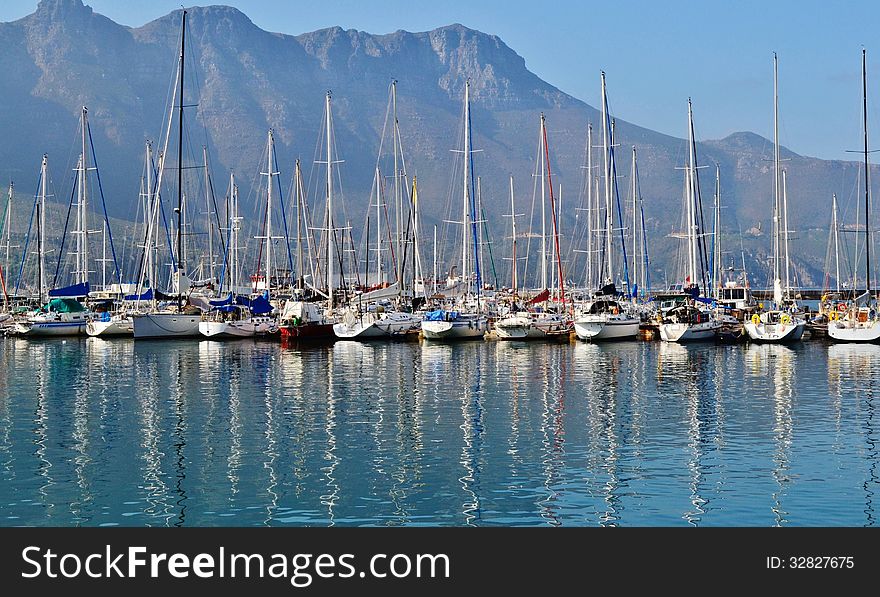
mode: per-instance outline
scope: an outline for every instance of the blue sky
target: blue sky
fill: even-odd
[[[606,70],[612,107],[615,116],[677,137],[685,134],[687,96],[693,97],[698,138],[711,139],[746,129],[772,137],[772,51],[778,51],[780,60],[780,141],[798,153],[826,158],[853,159],[845,150],[860,148],[860,52],[863,44],[868,50],[870,131],[880,131],[880,64],[880,38],[875,29],[880,20],[880,3],[847,1],[783,0],[775,2],[703,0],[616,1],[599,3],[588,0],[529,1],[468,0],[324,0],[317,2],[285,0],[228,0],[216,2],[236,6],[264,30],[295,34],[336,25],[380,34],[398,30],[423,31],[454,22],[498,35],[524,58],[529,69],[558,88],[593,105],[598,105],[600,69]],[[84,0],[97,11],[125,25],[138,26],[180,7],[180,0]],[[38,0],[3,0],[0,4],[0,21],[14,20],[34,11]]]

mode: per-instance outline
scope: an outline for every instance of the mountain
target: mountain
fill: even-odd
[[[421,33],[399,31],[384,35],[332,28],[294,36],[262,31],[237,9],[223,6],[189,8],[188,58],[194,66],[186,83],[197,92],[187,133],[195,146],[208,145],[216,181],[224,181],[230,168],[244,181],[257,180],[267,129],[274,128],[282,177],[289,181],[295,157],[302,158],[308,177],[320,134],[324,94],[331,89],[347,216],[358,231],[367,205],[392,78],[398,81],[399,118],[409,174],[418,176],[422,209],[428,229],[448,217],[447,203],[458,196],[449,183],[460,127],[464,82],[470,78],[477,168],[482,178],[483,200],[499,254],[504,235],[508,175],[516,176],[518,212],[530,213],[539,114],[546,113],[555,177],[564,201],[563,232],[574,230],[574,208],[582,184],[586,126],[591,121],[598,130],[598,110],[546,83],[526,68],[524,59],[497,37],[456,24]],[[134,29],[119,25],[76,0],[41,0],[34,14],[0,26],[1,106],[0,177],[16,180],[18,192],[27,195],[34,189],[41,154],[50,153],[58,201],[66,200],[70,189],[69,170],[75,166],[77,121],[81,106],[87,105],[110,215],[134,219],[145,140],[160,138],[176,67],[181,10]],[[725,244],[739,263],[740,245],[747,255],[754,283],[765,285],[768,242],[771,221],[772,179],[772,142],[751,133],[741,133],[697,145],[701,164],[719,164],[723,189]],[[631,145],[636,145],[656,284],[674,276],[676,240],[667,236],[680,227],[683,165],[687,142],[617,119],[618,173],[629,173]],[[783,150],[788,178],[793,257],[801,284],[821,285],[831,192],[839,193],[842,214],[853,214],[858,163],[818,160]],[[701,172],[705,210],[710,209],[714,177],[707,169]],[[614,76],[610,73],[609,96],[614,99]],[[313,198],[321,192],[315,183],[309,192]]]

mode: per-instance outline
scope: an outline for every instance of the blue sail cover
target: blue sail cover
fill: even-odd
[[[270,313],[273,311],[273,307],[269,302],[267,294],[265,292],[264,294],[253,299],[243,296],[236,297],[236,304],[247,307],[248,307],[253,315],[262,315]]]
[[[145,292],[140,295],[134,294],[130,295],[126,295],[123,297],[125,301],[149,301],[153,299],[153,290],[148,288]]]
[[[219,307],[232,305],[233,301],[233,296],[231,292],[225,299],[213,300],[209,301],[209,304],[213,307]]]
[[[75,298],[88,296],[90,289],[90,285],[88,281],[87,282],[76,284],[66,287],[50,290],[48,294],[49,298]]]

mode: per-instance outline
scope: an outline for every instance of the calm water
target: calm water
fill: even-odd
[[[880,417],[880,347],[806,342],[798,346],[681,346],[655,342],[630,342],[607,345],[480,342],[451,345],[424,343],[340,343],[328,347],[292,348],[270,343],[164,342],[95,339],[30,341],[0,339],[0,525],[27,525],[875,525]]]

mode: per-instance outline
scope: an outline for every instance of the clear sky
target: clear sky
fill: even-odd
[[[527,67],[547,82],[597,107],[600,69],[606,70],[614,116],[675,136],[685,136],[687,96],[693,97],[698,138],[720,138],[736,131],[749,130],[772,138],[772,51],[777,51],[780,59],[780,142],[799,153],[826,158],[853,159],[845,150],[860,148],[861,113],[860,52],[863,44],[868,52],[870,130],[880,132],[880,94],[880,56],[880,2],[822,0],[701,0],[619,0],[600,2],[589,0],[319,0],[217,0],[239,8],[264,30],[296,34],[336,25],[380,34],[397,30],[424,31],[455,22],[499,36],[525,59]],[[97,11],[125,25],[139,26],[182,6],[175,0],[84,0]],[[34,11],[38,0],[1,0],[0,21],[11,21]]]

